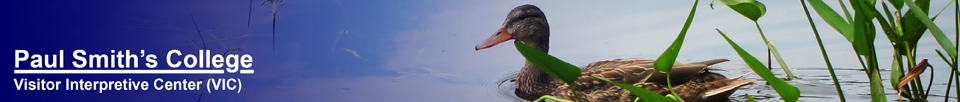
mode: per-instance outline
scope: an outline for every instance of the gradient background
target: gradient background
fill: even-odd
[[[83,49],[88,53],[105,54],[112,50],[143,50],[157,55],[161,65],[156,69],[168,69],[163,60],[167,51],[173,49],[193,54],[204,46],[214,52],[222,52],[228,49],[241,48],[240,53],[254,55],[253,75],[228,74],[211,76],[217,78],[241,78],[245,84],[242,93],[219,92],[202,94],[197,91],[106,91],[19,91],[4,83],[5,99],[16,101],[229,101],[292,101],[361,102],[403,101],[409,102],[490,101],[511,101],[513,96],[502,94],[498,81],[509,77],[518,70],[524,60],[510,44],[503,44],[486,50],[474,51],[473,47],[494,32],[502,23],[506,15],[513,7],[524,4],[536,4],[546,13],[552,32],[551,54],[579,66],[605,59],[637,57],[656,58],[676,37],[693,1],[630,1],[626,2],[580,1],[547,2],[543,1],[438,1],[431,0],[387,1],[286,0],[280,3],[276,19],[275,47],[271,31],[272,23],[270,5],[260,8],[261,0],[207,0],[18,0],[7,2],[2,36],[5,50],[25,49],[32,54],[54,54],[59,49],[68,54],[77,49]],[[747,50],[759,57],[764,57],[765,45],[761,41],[752,22],[726,7],[719,4],[711,11],[707,1],[701,1],[696,16],[678,60],[688,62],[728,57],[733,61],[716,65],[721,68],[731,68],[731,72],[720,72],[726,75],[737,75],[750,71],[713,28],[721,29]],[[769,39],[775,42],[789,65],[802,68],[824,68],[817,45],[798,1],[760,1],[766,4],[768,11],[759,21]],[[128,78],[149,81],[159,77],[170,80],[207,78],[206,75],[15,75],[7,73],[5,78],[44,78],[49,80],[77,79],[114,81]],[[836,61],[856,61],[855,54],[841,35],[814,16],[832,59]],[[918,58],[930,58],[933,66],[945,66],[932,50],[940,48],[929,34],[919,42]],[[876,43],[880,54],[893,52],[884,36],[878,36]],[[937,19],[946,34],[955,33],[953,19]],[[931,12],[938,11],[947,1],[933,0]],[[836,67],[859,68],[859,63],[833,63]],[[890,56],[881,57],[881,65],[890,65]],[[69,63],[73,57],[66,56],[65,69],[72,69]],[[949,10],[940,15],[947,17],[955,14]],[[862,93],[846,93],[854,96]]]

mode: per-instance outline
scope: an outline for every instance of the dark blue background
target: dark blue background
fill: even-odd
[[[166,52],[173,49],[181,50],[185,54],[197,54],[197,49],[191,42],[195,42],[200,49],[208,49],[216,53],[221,53],[229,49],[240,48],[239,54],[251,54],[254,58],[254,65],[250,69],[256,70],[256,74],[250,75],[232,74],[212,75],[213,78],[238,78],[243,80],[243,91],[239,93],[224,91],[217,91],[200,95],[207,90],[195,91],[156,91],[152,86],[154,78],[162,78],[166,80],[199,80],[209,77],[205,75],[119,75],[115,74],[101,75],[77,74],[11,74],[13,67],[7,63],[8,72],[4,78],[27,78],[33,80],[40,78],[48,80],[62,81],[66,78],[73,80],[118,81],[129,78],[150,82],[151,88],[146,91],[105,91],[101,94],[96,91],[67,91],[62,83],[59,91],[35,91],[17,90],[9,83],[2,85],[7,101],[160,101],[164,102],[203,101],[289,101],[298,99],[275,97],[280,95],[297,94],[272,90],[285,89],[287,85],[298,81],[293,79],[311,78],[328,79],[374,75],[395,75],[397,73],[379,70],[380,65],[371,63],[383,63],[381,51],[392,51],[397,47],[384,47],[393,36],[386,34],[418,27],[415,20],[401,20],[394,16],[419,14],[423,11],[420,7],[406,4],[426,4],[415,2],[360,2],[364,5],[349,6],[358,2],[334,1],[296,1],[290,0],[281,2],[276,22],[276,47],[273,43],[271,5],[259,7],[264,1],[258,0],[251,1],[243,0],[209,0],[205,1],[183,0],[66,0],[58,1],[28,0],[26,1],[7,1],[10,5],[3,7],[8,11],[2,21],[4,34],[0,34],[6,43],[3,48],[7,50],[27,50],[32,54],[56,54],[58,50],[64,50],[64,69],[75,69],[70,62],[75,60],[70,54],[77,49],[83,49],[89,54],[110,54],[109,50],[130,50],[135,53],[145,49],[147,54],[156,54],[159,65],[156,69],[171,69],[165,63]],[[340,48],[333,46],[353,46],[351,50],[366,51],[364,61],[360,61]],[[351,36],[341,36],[337,34],[357,32],[367,33],[367,35]],[[20,62],[22,69],[29,69],[29,61]],[[214,41],[218,37],[237,37],[229,39]],[[146,69],[143,57],[139,69]],[[198,27],[203,34],[196,33]],[[333,45],[338,38],[339,44]],[[348,16],[348,8],[352,13]],[[248,28],[248,12],[250,20]],[[252,6],[252,12],[247,11]],[[277,96],[263,95],[272,94]]]

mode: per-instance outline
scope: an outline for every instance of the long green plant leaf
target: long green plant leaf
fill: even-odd
[[[592,76],[593,78],[605,81],[606,82],[611,83],[617,86],[627,90],[634,94],[636,96],[641,100],[644,102],[672,102],[672,99],[661,95],[655,92],[642,88],[635,86],[630,84],[616,83],[604,78],[595,76]]]
[[[581,70],[577,67],[548,54],[538,50],[526,44],[521,41],[515,41],[515,45],[518,51],[529,61],[533,63],[541,70],[545,72],[549,75],[562,81],[566,83],[574,83],[578,78],[580,76]]]
[[[800,92],[798,88],[787,83],[783,80],[777,77],[761,62],[744,50],[734,42],[727,37],[723,32],[717,29],[718,33],[720,33],[724,38],[741,57],[755,73],[768,82],[780,96],[783,100],[789,102],[793,102],[797,101],[800,95]]]
[[[825,21],[832,27],[845,37],[849,42],[853,42],[854,39],[853,28],[850,24],[835,11],[821,0],[808,0],[810,4],[821,18]]]
[[[570,86],[575,86],[574,82],[579,78],[581,71],[578,67],[563,61],[555,57],[534,48],[529,45],[525,44],[521,41],[513,41],[518,51],[529,61],[533,63],[542,71],[553,77],[558,79],[564,82]],[[579,95],[574,91],[574,87],[570,87],[578,101],[580,99]]]
[[[673,67],[673,65],[684,41],[685,35],[691,24],[693,20],[699,0],[695,0],[695,1],[681,31],[677,38],[674,41],[669,48],[667,48],[664,52],[654,63],[654,68],[658,71],[662,73],[666,73],[668,77],[667,81],[667,85],[670,90],[671,94],[677,94],[672,88],[672,84],[669,78],[671,76],[670,73]]]
[[[674,64],[682,45],[683,44],[686,33],[688,30],[695,14],[697,5],[696,5],[699,0],[695,0],[695,1],[691,10],[678,36],[674,41],[670,47],[666,50],[664,52],[654,63],[654,66],[656,70],[662,73],[669,73],[671,70]]]

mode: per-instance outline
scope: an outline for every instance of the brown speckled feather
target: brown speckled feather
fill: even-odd
[[[582,69],[582,75],[576,83],[577,87],[575,88],[585,101],[596,102],[632,102],[636,97],[628,91],[609,83],[589,77],[594,76],[603,77],[619,83],[633,83],[633,85],[640,87],[665,95],[670,93],[665,84],[651,81],[654,79],[647,79],[647,76],[656,76],[661,73],[655,71],[652,67],[653,60],[638,58],[630,58],[626,59],[618,59],[601,61],[592,63]],[[727,97],[738,88],[744,85],[751,84],[753,80],[740,80],[739,78],[729,79],[719,74],[704,71],[707,64],[713,64],[725,61],[725,59],[721,59],[688,64],[684,63],[676,63],[674,71],[679,68],[698,69],[700,70],[686,75],[673,72],[676,76],[691,76],[683,81],[674,81],[674,89],[683,100],[691,102],[712,101],[728,101]],[[573,100],[572,96],[567,85],[559,85],[556,90],[551,95],[561,98]],[[666,76],[661,76],[658,78],[666,78]]]

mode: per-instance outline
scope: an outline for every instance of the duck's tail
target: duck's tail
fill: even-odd
[[[690,63],[691,64],[703,64],[708,66],[719,63],[729,61],[728,59],[714,59],[712,60],[705,61]]]
[[[741,79],[743,76],[748,75],[753,73],[749,72],[744,74],[728,79],[730,81],[726,81],[726,85],[715,89],[708,90],[708,91],[704,93],[703,97],[705,98],[717,95],[724,94],[731,94],[740,87],[747,85],[754,84],[754,80],[748,80],[750,79],[745,80]]]

